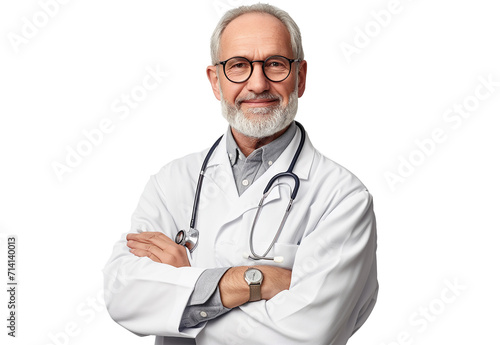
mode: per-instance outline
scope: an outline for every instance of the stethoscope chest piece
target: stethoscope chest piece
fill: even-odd
[[[189,229],[188,231],[182,230],[178,231],[175,238],[175,242],[188,248],[190,252],[193,252],[197,246],[199,237],[199,231],[195,229]]]

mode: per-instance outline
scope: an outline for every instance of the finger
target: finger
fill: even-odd
[[[139,249],[151,252],[158,256],[163,252],[163,249],[158,247],[155,245],[151,243],[147,242],[141,242],[133,240],[129,240],[128,242],[127,240],[127,246],[132,249]]]
[[[134,240],[128,240],[127,242],[127,246],[132,249],[139,249],[147,251],[151,251],[152,246],[153,247],[157,247],[154,244],[136,241]]]
[[[131,240],[127,242],[127,246],[131,247],[130,248],[135,250],[135,249],[143,251],[152,253],[154,255],[158,258],[160,262],[163,262],[162,257],[163,257],[165,252],[160,248],[153,244],[149,243],[143,243]]]
[[[131,249],[130,252],[135,255],[139,257],[148,257],[152,260],[156,262],[161,263],[161,261],[156,255],[151,252],[145,250],[139,249]]]
[[[144,232],[142,233],[131,233],[127,235],[127,240],[133,240],[143,242],[150,242],[152,241],[150,240],[159,235],[156,234],[162,234],[158,232]]]
[[[126,235],[127,240],[146,241],[147,241],[157,233],[158,232],[151,232],[147,231],[149,232],[135,233],[130,233]]]
[[[126,239],[129,240],[136,240],[142,239],[146,238],[142,235],[144,233],[129,233],[128,235],[127,233]]]
[[[162,232],[145,232],[138,234],[128,234],[126,239],[128,239],[144,243],[151,243],[163,249],[167,248],[168,246],[177,245],[177,244]]]

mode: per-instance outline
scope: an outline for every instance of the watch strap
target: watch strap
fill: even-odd
[[[261,300],[261,284],[249,284],[250,294],[250,298],[249,300],[250,302],[257,301]]]

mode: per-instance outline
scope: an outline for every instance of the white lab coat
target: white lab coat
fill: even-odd
[[[371,196],[359,180],[347,170],[321,155],[306,137],[304,148],[293,171],[300,177],[300,189],[283,231],[269,256],[284,256],[283,264],[245,259],[241,253],[249,252],[249,234],[256,210],[264,188],[273,175],[287,170],[300,140],[300,132],[298,128],[295,137],[276,162],[239,197],[237,192],[226,150],[225,135],[208,163],[203,184],[196,227],[200,232],[199,244],[190,258],[192,267],[177,268],[154,262],[148,258],[139,258],[129,252],[124,234],[114,247],[112,255],[104,269],[105,295],[108,310],[112,318],[122,326],[139,335],[157,335],[156,344],[180,344],[178,337],[196,338],[197,344],[315,344],[344,345],[350,336],[364,323],[374,306],[378,289],[376,266],[376,228]],[[292,269],[291,289],[283,291],[270,300],[247,303],[214,320],[208,321],[196,328],[178,330],[182,314],[198,278],[205,268],[236,266],[255,264],[271,264]],[[188,229],[199,171],[207,150],[171,162],[149,180],[133,216],[131,232],[144,231],[161,231],[173,239],[178,229]],[[254,247],[258,255],[266,249],[275,235],[289,199],[291,179],[281,178],[285,185],[274,188],[266,200],[254,233]]]

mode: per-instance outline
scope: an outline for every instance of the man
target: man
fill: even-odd
[[[212,65],[206,69],[215,97],[222,102],[222,112],[231,127],[208,156],[192,228],[199,230],[198,236],[184,241],[189,231],[178,234],[181,229],[187,230],[198,183],[199,171],[207,155],[206,151],[171,162],[149,181],[133,215],[131,231],[116,244],[112,255],[104,270],[107,306],[112,319],[138,335],[157,335],[156,344],[345,344],[350,336],[364,323],[374,306],[378,289],[376,274],[376,231],[371,196],[355,176],[317,152],[294,119],[297,109],[297,100],[305,92],[307,64],[304,60],[299,29],[287,13],[269,5],[259,4],[229,11],[220,21],[212,37]],[[288,169],[303,138],[304,144],[292,169],[300,186],[287,218],[283,217],[294,188],[294,178],[282,175],[273,185],[260,209],[259,204],[264,189],[273,176]]]

